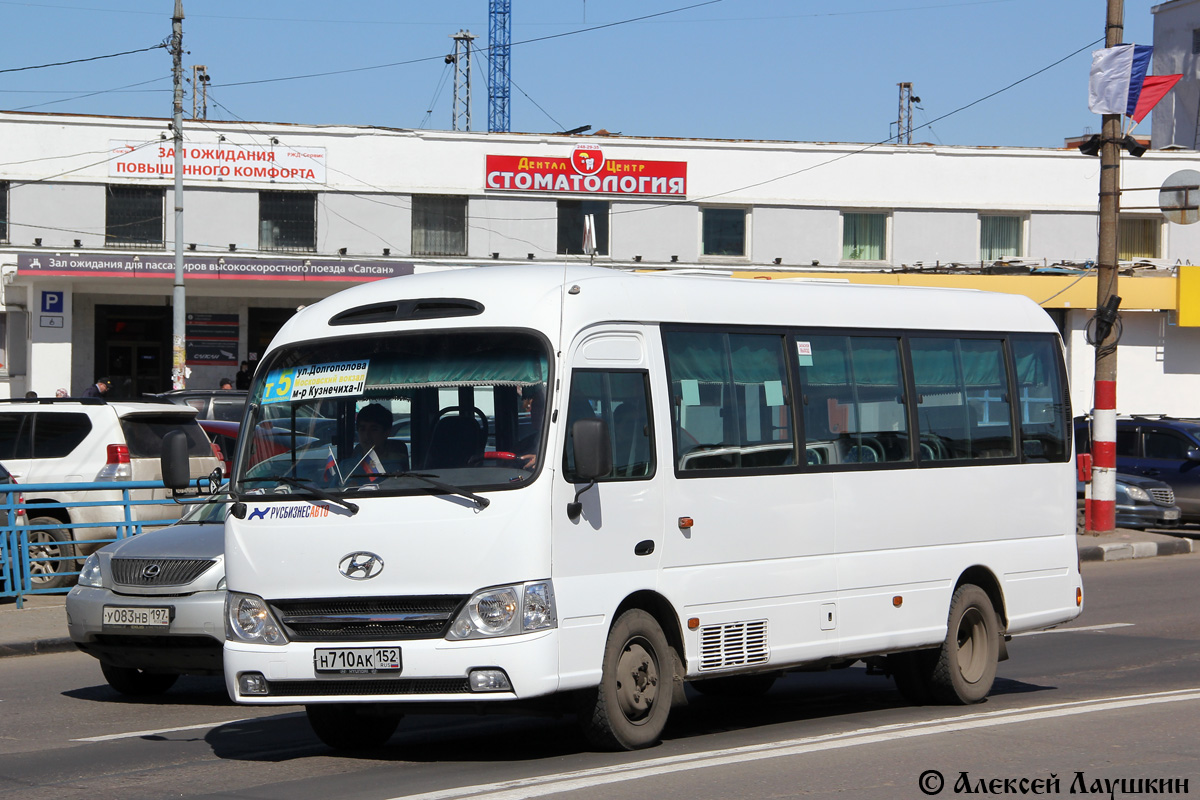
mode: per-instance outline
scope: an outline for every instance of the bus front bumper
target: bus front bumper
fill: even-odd
[[[226,641],[224,651],[226,684],[231,698],[240,703],[267,704],[351,703],[448,704],[513,701],[549,695],[558,690],[559,640],[557,629],[488,640],[407,640],[395,642],[295,642],[282,646],[262,646]],[[330,671],[330,651],[369,651],[398,648],[400,668],[374,671]],[[324,659],[327,671],[317,671],[318,654]]]

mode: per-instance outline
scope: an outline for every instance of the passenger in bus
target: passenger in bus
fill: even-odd
[[[392,412],[381,404],[373,403],[359,410],[356,420],[357,443],[349,460],[350,471],[343,469],[342,474],[346,476],[365,477],[369,483],[379,480],[379,476],[386,473],[404,472],[409,470],[409,457],[407,444],[389,438],[393,419]]]

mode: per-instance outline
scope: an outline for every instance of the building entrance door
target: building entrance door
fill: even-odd
[[[145,394],[152,394],[171,388],[162,384],[163,356],[161,344],[147,342],[127,343],[121,342],[108,344],[108,375],[113,384],[110,390],[110,399],[136,399]]]
[[[171,387],[169,371],[170,357],[171,309],[166,307],[110,306],[96,305],[96,345],[94,377],[107,376],[112,382],[108,399],[136,399],[142,395],[168,391]]]

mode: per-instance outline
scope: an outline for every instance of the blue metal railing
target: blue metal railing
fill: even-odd
[[[110,481],[91,483],[13,484],[0,485],[0,598],[15,597],[17,608],[21,608],[26,595],[66,593],[71,586],[48,588],[39,585],[50,575],[60,575],[72,585],[83,563],[77,550],[76,543],[97,547],[174,523],[174,519],[135,520],[134,506],[177,506],[173,499],[132,499],[131,493],[141,490],[163,490],[162,481]],[[71,521],[52,524],[17,524],[24,521],[17,512],[24,511],[28,517],[58,516],[57,509],[65,510],[62,514],[77,521],[79,515],[72,510],[111,506],[115,511],[102,521],[94,522]],[[102,491],[110,493],[120,491],[120,499],[54,502],[44,502],[39,497]],[[56,542],[44,541],[39,532],[67,530],[72,534],[58,549],[58,556],[43,552]],[[88,529],[105,529],[113,532],[100,538],[78,535]],[[38,502],[22,502],[20,495],[39,498]]]

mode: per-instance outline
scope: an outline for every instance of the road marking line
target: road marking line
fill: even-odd
[[[210,729],[232,724],[257,721],[265,719],[276,719],[291,716],[295,716],[299,714],[288,714],[276,716],[244,718],[213,723],[205,723],[187,726],[153,730],[148,730],[71,739],[74,742],[86,742],[90,743],[142,737],[146,736],[201,729]]]
[[[1058,628],[1014,634],[1013,638],[1046,634],[1084,632],[1096,631],[1127,627],[1133,627],[1134,623],[1110,623],[1106,624],[1068,628]]]
[[[400,796],[392,800],[450,800],[460,798],[475,800],[522,800],[609,784],[667,775],[672,773],[765,759],[790,756],[967,730],[1164,703],[1200,701],[1200,687],[1185,690],[1074,702],[937,719],[914,723],[900,723],[846,732],[794,739],[779,742],[702,752],[642,761],[630,764],[591,769]]]

